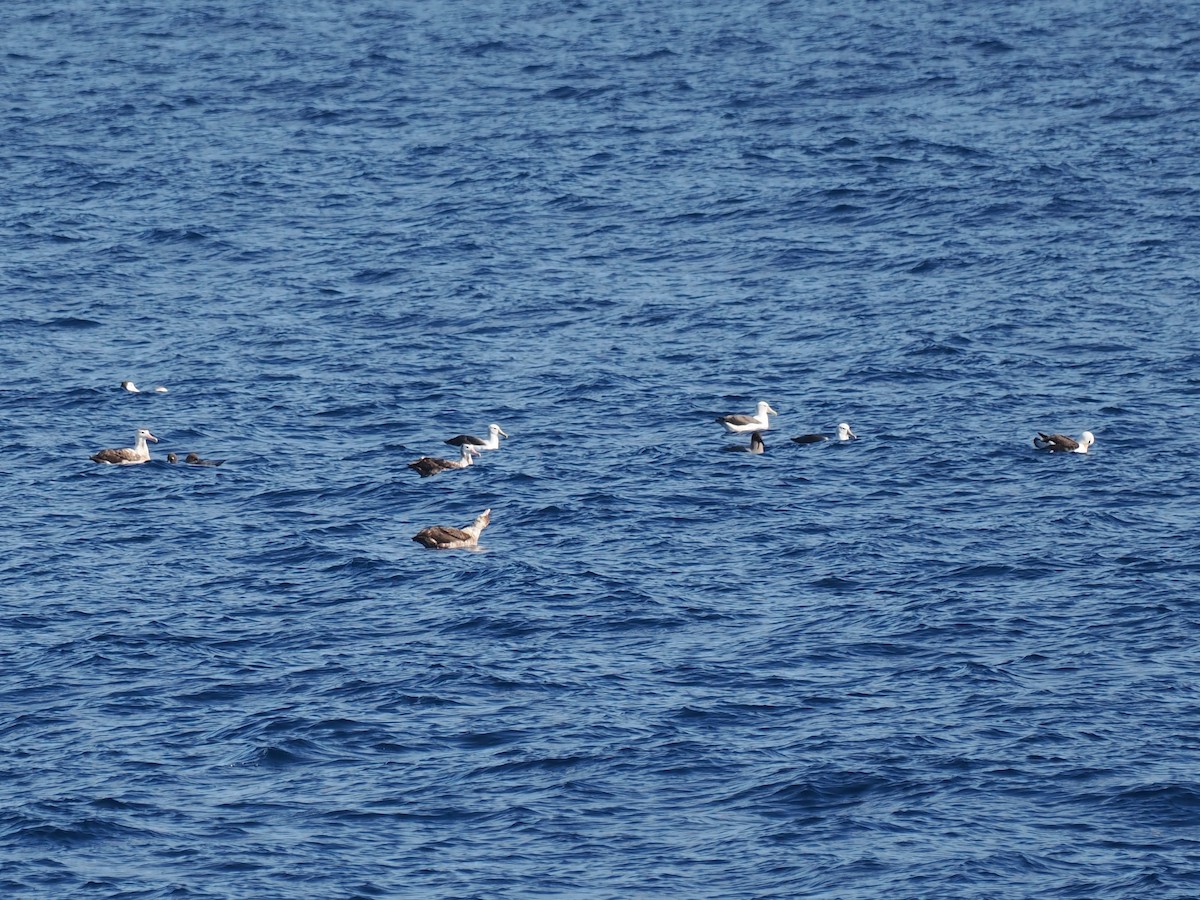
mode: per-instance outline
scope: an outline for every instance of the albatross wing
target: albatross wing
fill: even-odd
[[[426,528],[414,535],[413,540],[428,548],[432,548],[459,543],[465,543],[472,540],[471,535],[462,529],[439,525]]]
[[[1034,445],[1039,449],[1064,452],[1075,452],[1080,446],[1078,441],[1066,435],[1057,433],[1047,434],[1039,432],[1034,439]]]
[[[89,457],[94,461],[99,463],[118,464],[129,464],[143,462],[145,461],[133,448],[122,448],[118,449],[104,449]]]

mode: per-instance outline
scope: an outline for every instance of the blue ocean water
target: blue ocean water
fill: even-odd
[[[1068,0],[1009,5],[974,2],[600,2],[14,3],[3,7],[0,336],[0,893],[17,898],[707,897],[1191,898],[1200,893],[1200,561],[1198,531],[1200,26],[1185,5]],[[495,421],[511,436],[471,468],[422,480],[405,465]],[[764,455],[732,454],[714,418],[762,400],[776,408]],[[479,552],[428,552],[409,539],[427,524],[465,525],[485,506],[494,511]],[[130,445],[139,426],[161,438],[145,466],[98,466],[90,453]],[[1036,453],[1035,431],[1095,432],[1088,455]],[[800,447],[787,438],[850,421],[860,440]],[[191,451],[226,461],[217,469],[167,463]],[[126,393],[122,379],[169,393]]]

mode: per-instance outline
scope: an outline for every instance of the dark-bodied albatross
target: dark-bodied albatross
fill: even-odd
[[[490,508],[484,510],[470,525],[461,529],[448,526],[437,525],[426,528],[416,534],[412,539],[429,549],[465,549],[477,547],[480,535],[490,522]]]
[[[1095,441],[1094,435],[1089,431],[1084,431],[1078,440],[1066,435],[1057,433],[1049,434],[1038,432],[1032,441],[1036,449],[1054,452],[1070,452],[1086,454],[1089,448]]]
[[[446,440],[445,443],[459,447],[470,445],[481,451],[486,450],[490,451],[499,449],[500,437],[509,437],[498,424],[493,423],[488,426],[488,437],[484,439],[473,435],[461,434]]]
[[[761,454],[765,453],[765,446],[761,432],[756,431],[751,434],[749,445],[744,445],[738,444],[725,446],[723,450],[730,452],[745,452],[753,454]]]
[[[198,454],[191,452],[185,457],[185,462],[192,465],[213,467],[220,466],[225,460],[210,460],[201,458]]]
[[[131,448],[103,449],[92,455],[90,459],[98,463],[122,465],[138,464],[148,462],[151,458],[147,443],[149,441],[158,442],[158,438],[152,435],[148,429],[137,429],[135,446]]]
[[[473,461],[473,457],[479,455],[478,449],[471,444],[463,444],[461,450],[461,457],[457,460],[449,460],[433,457],[423,457],[407,464],[407,467],[416,471],[423,477],[431,476],[448,470],[465,468],[471,465]]]
[[[766,401],[758,401],[755,415],[733,414],[718,417],[714,420],[722,424],[729,433],[740,433],[770,430],[768,415],[779,415]]]
[[[811,433],[790,438],[792,441],[799,444],[807,444],[823,442],[830,440],[828,436],[818,433]],[[836,441],[843,442],[853,440],[857,440],[857,436],[851,429],[850,424],[843,422],[837,426]]]

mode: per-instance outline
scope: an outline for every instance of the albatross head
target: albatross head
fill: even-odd
[[[844,421],[837,426],[837,436],[839,441],[857,440],[857,435],[853,433],[849,424]]]
[[[489,425],[489,432],[494,437],[498,435],[507,438],[508,436],[500,427],[497,423],[493,423]]]
[[[757,405],[757,417],[761,418],[765,418],[767,414],[774,415],[778,415],[777,411],[772,408],[766,401],[759,401]]]
[[[1095,441],[1094,435],[1089,431],[1083,431],[1080,437],[1078,452],[1086,453],[1088,449]]]
[[[140,393],[139,389],[136,386],[132,381],[126,380],[121,382],[121,387],[127,391],[133,393]]]
[[[152,441],[157,443],[159,439],[152,435],[150,431],[144,428],[138,430],[136,433],[137,438],[144,440]]]

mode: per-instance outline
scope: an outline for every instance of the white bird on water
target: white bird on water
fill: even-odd
[[[737,433],[764,431],[770,429],[768,415],[779,415],[766,401],[758,401],[755,415],[733,414],[717,417],[715,421],[724,425],[728,432]]]
[[[104,449],[91,456],[90,459],[99,463],[123,465],[138,464],[148,462],[151,458],[147,443],[148,440],[158,443],[158,439],[148,429],[139,429],[136,433],[136,442],[133,448]]]
[[[445,443],[457,446],[471,445],[480,450],[499,450],[500,437],[509,437],[498,424],[493,423],[488,426],[488,437],[484,439],[473,435],[461,434],[446,440]]]
[[[477,547],[480,535],[490,522],[490,508],[484,510],[471,525],[461,529],[448,526],[437,525],[426,528],[416,534],[412,539],[429,549],[471,549]]]
[[[121,382],[121,387],[131,393],[149,393],[139,389],[134,382],[127,380]],[[164,386],[155,386],[153,390],[154,393],[167,393],[168,389]]]
[[[1089,448],[1095,441],[1094,435],[1089,431],[1084,431],[1078,440],[1066,435],[1057,433],[1053,434],[1038,433],[1033,440],[1034,448],[1056,452],[1070,452],[1086,454]]]

